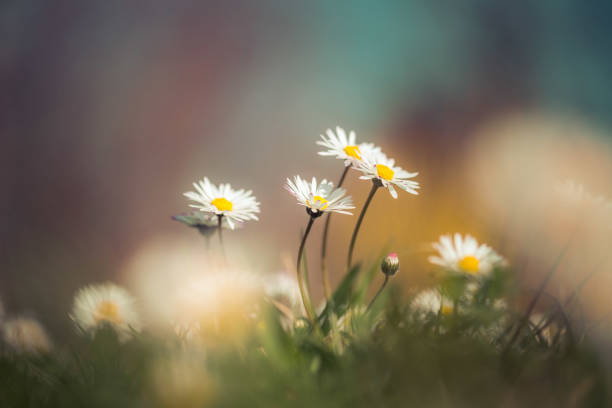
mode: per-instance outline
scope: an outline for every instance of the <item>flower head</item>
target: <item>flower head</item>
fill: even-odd
[[[138,315],[134,308],[134,299],[125,289],[112,283],[103,283],[105,284],[90,285],[83,288],[78,291],[75,296],[71,316],[72,320],[82,329],[88,331],[92,331],[104,325],[109,325],[125,338],[125,335],[129,334],[131,330],[139,330],[140,324]]]
[[[259,319],[260,302],[263,298],[263,289],[261,279],[253,273],[228,269],[223,269],[198,276],[189,281],[187,285],[175,294],[171,306],[173,313],[173,322],[176,332],[195,343],[203,342],[208,346],[243,340],[251,331]]]
[[[403,190],[418,196],[419,183],[409,179],[418,175],[418,172],[411,173],[404,170],[400,167],[395,165],[395,161],[389,158],[380,151],[370,151],[362,155],[362,160],[357,163],[357,169],[363,173],[360,179],[372,179],[388,189],[393,198],[397,198],[398,194],[395,190],[394,185]]]
[[[299,287],[297,281],[294,277],[281,273],[278,273],[264,277],[264,289],[265,295],[274,300],[287,305],[288,307],[293,308],[297,307],[301,304]]]
[[[346,190],[341,188],[333,189],[333,183],[323,179],[320,184],[317,184],[316,178],[313,177],[310,183],[299,176],[295,176],[293,181],[288,178],[284,188],[297,198],[299,205],[306,206],[309,213],[314,216],[322,214],[324,212],[335,212],[352,215],[348,210],[354,208],[351,197],[345,196]]]
[[[227,220],[228,225],[231,229],[235,229],[235,223],[250,220],[258,220],[256,214],[260,212],[259,205],[251,191],[239,190],[233,190],[229,184],[222,184],[218,187],[212,184],[207,177],[202,180],[193,184],[196,191],[192,191],[184,193],[186,197],[198,203],[189,205],[204,212],[212,214],[221,215]]]
[[[399,269],[400,264],[399,259],[396,253],[391,253],[386,257],[384,258],[381,264],[381,269],[384,274],[391,276],[395,275]]]
[[[345,130],[340,127],[336,127],[336,134],[331,129],[327,129],[326,135],[321,135],[321,140],[315,142],[319,145],[328,149],[329,150],[319,152],[319,155],[326,156],[335,156],[339,159],[343,159],[346,167],[362,160],[362,154],[380,150],[381,149],[370,143],[366,143],[356,144],[356,135],[354,131],[351,131],[347,137]]]
[[[415,296],[411,303],[411,307],[417,312],[424,315],[429,314],[436,314],[440,313],[443,315],[448,315],[452,313],[454,309],[451,301],[442,296],[438,290],[434,289],[428,289],[422,291]]]
[[[52,349],[52,344],[45,330],[38,321],[30,318],[22,317],[18,317],[6,321],[2,327],[3,339],[6,345],[16,353],[25,354],[35,354],[48,352]]]
[[[480,275],[487,274],[497,265],[501,265],[505,262],[503,258],[496,253],[493,249],[484,244],[479,245],[475,238],[469,235],[462,237],[461,234],[456,233],[453,240],[450,235],[445,235],[441,236],[438,242],[432,244],[434,248],[438,251],[439,256],[433,256],[429,257],[429,262],[443,267],[449,270],[476,276]]]

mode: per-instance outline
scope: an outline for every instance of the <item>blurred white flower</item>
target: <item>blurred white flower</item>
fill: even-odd
[[[282,273],[278,273],[264,277],[264,290],[267,297],[284,304],[291,308],[299,307],[301,304],[301,297],[297,280],[292,276]]]
[[[414,310],[423,314],[436,314],[440,313],[443,315],[448,315],[453,313],[453,306],[451,301],[443,297],[437,289],[427,289],[419,292],[411,302],[411,306]]]
[[[599,195],[595,195],[586,190],[583,185],[569,179],[562,182],[556,183],[554,190],[563,205],[569,206],[574,213],[567,216],[576,219],[580,219],[583,224],[586,223],[588,228],[590,223],[610,230],[612,218],[612,201],[608,200],[603,196]]]
[[[132,330],[140,331],[140,319],[134,307],[135,301],[126,289],[111,283],[106,283],[102,284],[90,285],[79,290],[75,296],[72,311],[70,317],[79,327],[86,331],[92,331],[101,326],[105,325],[109,325],[115,329],[122,339],[126,339]]]
[[[327,129],[326,135],[321,135],[321,140],[315,142],[319,145],[328,149],[329,150],[319,152],[318,154],[324,156],[336,156],[336,158],[344,160],[345,167],[362,160],[362,154],[375,151],[379,151],[381,149],[370,143],[366,143],[356,144],[356,135],[354,131],[351,131],[347,137],[345,130],[340,127],[336,127],[336,134],[331,129]]]
[[[3,339],[5,343],[13,352],[21,354],[36,354],[49,352],[52,348],[52,344],[45,330],[39,322],[31,318],[21,317],[6,320],[2,326]]]
[[[175,333],[179,338],[188,342],[192,342],[197,343],[197,341],[201,339],[201,328],[199,323],[193,321],[191,322],[179,322],[174,324],[174,329]]]
[[[310,183],[299,176],[295,176],[293,181],[288,178],[284,188],[297,199],[299,204],[305,206],[315,215],[325,212],[336,212],[351,215],[347,210],[355,208],[353,204],[351,196],[345,196],[346,190],[341,188],[333,189],[333,183],[323,179],[320,184],[317,184],[316,178],[313,177]]]
[[[263,289],[261,280],[256,274],[230,270],[217,271],[191,278],[178,292],[170,293],[167,307],[172,310],[175,332],[186,339],[203,340],[206,346],[212,346],[229,341],[239,341],[249,333],[257,321],[260,301],[263,297]]]
[[[450,235],[445,235],[441,236],[438,242],[432,244],[434,248],[438,251],[439,256],[429,256],[429,262],[441,266],[446,269],[456,272],[460,272],[476,276],[490,273],[493,267],[504,264],[503,258],[496,253],[493,249],[484,244],[479,245],[477,241],[469,235],[462,237],[459,233],[455,233],[453,241]]]
[[[362,160],[357,163],[357,168],[364,174],[359,178],[367,180],[370,179],[378,181],[384,187],[388,189],[393,198],[397,198],[398,195],[394,187],[394,185],[411,194],[418,195],[419,183],[410,179],[418,175],[418,172],[411,173],[404,170],[400,167],[395,165],[394,159],[388,158],[385,154],[380,151],[371,150],[362,154]]]
[[[184,193],[186,197],[198,203],[189,205],[211,214],[222,215],[231,229],[235,229],[235,223],[258,219],[256,214],[260,212],[259,205],[251,191],[239,190],[233,190],[229,184],[222,184],[218,187],[214,185],[205,177],[202,181],[193,184],[196,190]]]

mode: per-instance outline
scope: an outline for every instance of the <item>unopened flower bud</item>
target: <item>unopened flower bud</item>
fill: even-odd
[[[399,259],[396,253],[391,253],[386,257],[384,258],[381,264],[381,270],[385,275],[392,276],[398,272],[399,268]]]

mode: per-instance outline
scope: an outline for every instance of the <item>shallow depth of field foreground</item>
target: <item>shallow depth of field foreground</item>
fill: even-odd
[[[600,40],[612,37],[609,5],[571,0],[555,2],[384,2],[380,4],[313,2],[166,2],[147,4],[70,2],[55,6],[38,1],[9,1],[1,6],[3,81],[7,98],[0,128],[8,137],[0,152],[0,173],[3,189],[0,226],[0,407],[612,407],[612,123],[610,119],[612,57]]]

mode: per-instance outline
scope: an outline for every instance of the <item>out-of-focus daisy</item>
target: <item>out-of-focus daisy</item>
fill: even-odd
[[[417,294],[411,303],[411,307],[416,311],[422,314],[436,314],[440,313],[443,315],[449,315],[453,313],[453,306],[451,301],[443,297],[437,289],[429,289],[428,290],[424,290]]]
[[[247,191],[243,189],[237,190],[232,189],[230,184],[221,184],[217,187],[210,182],[208,178],[204,178],[203,180],[193,184],[196,191],[192,191],[184,193],[186,197],[198,203],[189,205],[205,212],[223,216],[231,229],[235,229],[235,223],[258,219],[256,214],[260,212],[259,205],[251,190]]]
[[[216,215],[211,213],[206,213],[202,211],[194,211],[189,213],[176,215],[172,217],[172,219],[180,222],[190,227],[196,228],[203,236],[208,236],[214,233],[218,227],[218,219]],[[222,217],[222,228],[227,229],[231,229],[229,222],[227,217]],[[242,223],[235,223],[235,227],[240,227]]]
[[[573,180],[565,180],[565,181],[557,183],[554,188],[556,193],[560,196],[562,200],[566,202],[581,205],[579,204],[605,205],[606,199],[601,196],[595,196],[586,190],[583,185],[578,183]]]
[[[280,320],[281,326],[289,332],[294,325],[296,317],[303,313],[303,309],[301,305],[300,291],[298,283],[296,279],[286,274],[280,273],[275,274],[264,277],[263,282],[263,288],[266,297],[273,306],[281,313]]]
[[[13,352],[21,354],[36,354],[49,352],[52,348],[52,344],[45,330],[39,322],[31,318],[21,317],[6,320],[2,327],[2,333],[4,342]]]
[[[123,339],[133,330],[140,330],[140,322],[139,317],[134,307],[135,300],[126,289],[111,283],[105,283],[103,284],[89,285],[79,290],[75,296],[71,316],[72,320],[81,328],[86,331],[92,331],[104,325],[109,325],[114,328]]]
[[[336,158],[344,160],[345,166],[349,166],[354,163],[361,161],[363,154],[375,151],[379,151],[381,149],[370,143],[366,143],[356,144],[356,135],[354,131],[350,131],[348,136],[343,128],[339,127],[336,127],[336,134],[331,129],[327,129],[326,135],[321,135],[321,140],[315,142],[319,145],[328,149],[329,150],[319,152],[318,154],[324,156],[336,156]]]
[[[419,183],[410,179],[418,175],[418,172],[411,173],[404,170],[400,167],[395,165],[394,159],[389,158],[383,153],[375,150],[366,152],[362,155],[362,160],[356,163],[356,168],[364,174],[359,178],[367,180],[370,179],[380,183],[384,187],[388,189],[393,198],[397,198],[398,195],[394,187],[395,186],[411,194],[418,195]]]
[[[475,238],[469,235],[462,237],[460,233],[455,233],[454,242],[450,235],[444,235],[440,237],[439,242],[431,244],[438,252],[440,256],[430,256],[428,261],[451,271],[464,273],[477,276],[478,275],[488,274],[495,266],[503,265],[504,259],[500,256],[491,248],[484,244],[479,245]]]
[[[317,216],[325,212],[335,212],[352,215],[348,210],[355,208],[353,204],[350,196],[345,196],[346,190],[341,188],[333,189],[333,183],[324,179],[318,184],[314,176],[311,182],[306,181],[299,176],[295,176],[293,181],[288,178],[284,188],[298,200],[298,204],[306,206],[310,215]]]
[[[208,347],[233,341],[240,342],[253,329],[259,317],[258,313],[263,295],[263,291],[261,279],[253,273],[227,269],[205,274],[191,280],[180,292],[170,296],[175,298],[172,302],[174,328],[179,335],[192,337],[194,341],[203,341]]]
[[[265,277],[263,281],[265,295],[271,299],[286,305],[292,309],[300,305],[300,296],[299,287],[297,281],[294,277],[281,273],[277,273],[266,277]]]
[[[200,324],[196,321],[189,321],[185,322],[179,322],[174,324],[174,332],[180,339],[188,342],[197,344],[200,339],[201,333],[201,329]]]

